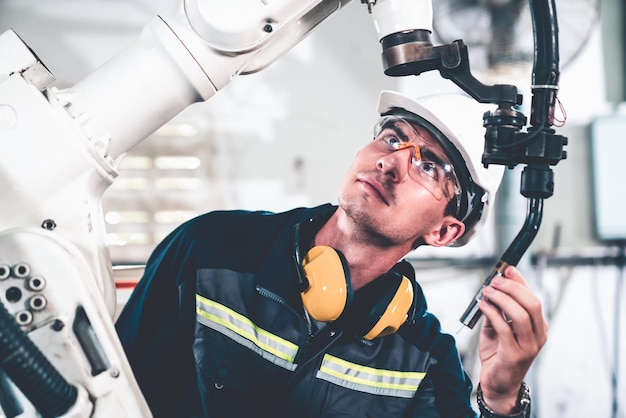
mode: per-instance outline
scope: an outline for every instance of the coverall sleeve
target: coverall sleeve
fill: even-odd
[[[437,318],[431,314],[425,313],[418,321],[418,326],[412,328],[410,333],[401,331],[405,338],[421,350],[430,353],[431,361],[427,374],[416,395],[410,417],[476,418],[478,416],[472,407],[470,399],[473,389],[473,384],[463,367],[454,338],[450,335],[442,332]]]
[[[122,311],[116,323],[116,328],[122,344],[139,385],[155,417],[172,417],[181,412],[181,405],[191,408],[198,403],[192,400],[196,395],[194,362],[190,348],[192,343],[195,313],[194,292],[195,264],[191,256],[194,244],[185,234],[185,228],[180,228],[158,245],[146,265],[144,274]],[[195,416],[196,412],[190,411],[183,416]]]
[[[273,235],[268,232],[276,229],[275,223],[283,222],[289,217],[267,217],[265,212],[225,211],[216,211],[199,216],[183,224],[165,238],[154,250],[147,263],[143,276],[124,307],[116,323],[117,332],[139,385],[155,417],[190,417],[201,416],[195,364],[192,350],[195,321],[195,283],[198,269],[208,266],[252,271],[265,254],[261,251],[251,251],[255,248],[268,248]],[[251,235],[252,227],[257,233]]]

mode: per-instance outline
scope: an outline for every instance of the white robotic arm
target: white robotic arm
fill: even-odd
[[[0,188],[3,196],[0,211],[0,386],[0,407],[7,417],[46,416],[113,416],[146,417],[151,415],[138,388],[113,327],[115,289],[101,206],[102,195],[118,175],[118,167],[125,154],[149,135],[194,102],[205,101],[239,75],[259,72],[285,53],[325,19],[345,5],[349,0],[182,0],[147,24],[137,40],[106,64],[71,88],[60,90],[53,86],[54,78],[41,61],[12,30],[0,35],[0,166]],[[380,40],[393,33],[417,30],[431,31],[432,8],[429,0],[380,0],[368,3]]]
[[[207,100],[237,76],[257,72],[265,68],[293,47],[321,22],[349,2],[349,0],[303,0],[299,1],[245,0],[233,0],[226,2],[218,0],[184,0],[158,16],[146,25],[140,37],[129,47],[94,73],[67,91],[58,93],[70,114],[76,117],[84,115],[87,120],[84,128],[88,136],[107,140],[107,154],[114,159],[126,152],[192,103]],[[421,28],[432,32],[432,8],[430,0],[380,0],[371,8],[379,40],[392,33]]]

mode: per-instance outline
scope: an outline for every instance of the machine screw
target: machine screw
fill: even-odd
[[[50,231],[55,229],[57,225],[56,224],[54,220],[50,219],[47,219],[43,221],[41,226],[43,229],[50,230]]]
[[[39,291],[43,290],[46,286],[46,280],[41,276],[31,276],[27,281],[27,287],[31,290],[35,291]]]
[[[29,264],[25,262],[21,262],[16,264],[13,266],[13,276],[17,278],[25,278],[29,276],[31,272],[31,269]]]
[[[11,269],[9,265],[3,263],[1,264],[0,265],[0,280],[3,280],[9,278],[11,274]]]
[[[39,311],[44,309],[47,305],[47,299],[42,295],[35,295],[30,298],[29,297],[28,304],[29,308],[35,311]]]
[[[25,326],[30,324],[33,320],[33,316],[31,312],[27,310],[22,310],[15,315],[16,322],[21,326]]]
[[[55,331],[61,331],[64,327],[65,325],[63,321],[58,319],[57,319],[52,323],[51,328]]]

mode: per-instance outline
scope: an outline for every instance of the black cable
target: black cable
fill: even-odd
[[[0,412],[3,412],[7,418],[14,418],[22,414],[24,411],[23,407],[17,397],[14,389],[11,385],[10,381],[4,370],[0,369]]]
[[[43,418],[61,416],[70,410],[75,403],[78,395],[77,389],[66,381],[31,340],[21,329],[4,305],[0,302],[0,367],[28,399]]]

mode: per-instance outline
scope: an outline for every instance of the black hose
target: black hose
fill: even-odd
[[[29,400],[43,418],[63,416],[75,403],[77,398],[77,389],[64,379],[22,330],[2,303],[0,303],[0,367]]]
[[[472,330],[482,316],[482,312],[477,305],[482,298],[482,289],[491,284],[491,280],[498,275],[502,275],[508,266],[517,264],[534,239],[539,229],[541,223],[543,211],[543,199],[535,198],[529,198],[528,203],[526,221],[513,241],[487,277],[460,318],[460,322]]]
[[[532,18],[534,41],[534,58],[532,80],[532,89],[533,95],[531,107],[530,124],[536,127],[547,127],[551,125],[550,116],[555,103],[560,72],[559,64],[558,25],[556,13],[555,0],[529,0]]]
[[[0,368],[0,408],[7,418],[14,418],[22,414],[24,410],[20,402],[17,398],[14,389],[4,371]]]
[[[510,265],[517,265],[526,251],[533,241],[537,234],[541,224],[543,212],[543,199],[535,198],[529,198],[528,203],[527,214],[525,222],[518,234],[501,257],[501,260]]]

